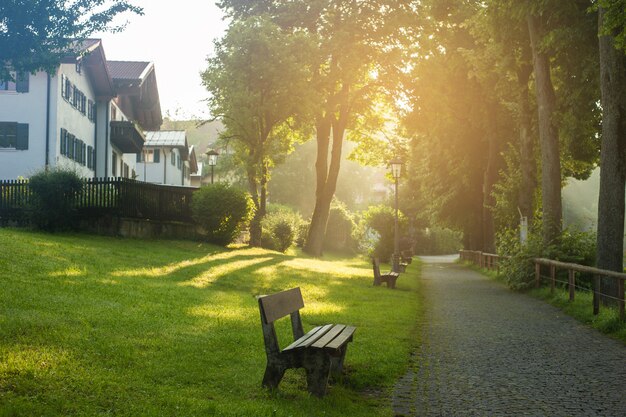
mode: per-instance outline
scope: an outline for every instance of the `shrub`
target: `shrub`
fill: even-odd
[[[353,252],[357,249],[357,245],[353,237],[353,233],[356,228],[353,216],[348,210],[344,203],[335,200],[331,206],[328,219],[324,242],[324,249],[327,250],[342,252]]]
[[[81,191],[83,186],[83,181],[75,172],[61,169],[51,169],[53,170],[41,171],[35,174],[29,179],[29,183],[32,194],[32,205],[31,218],[35,227],[52,232],[57,231],[70,229],[74,224],[75,219],[74,210],[77,197]]]
[[[309,220],[305,220],[307,221],[302,221],[299,225],[297,230],[296,241],[296,246],[300,248],[303,248],[307,238],[310,225],[311,221]]]
[[[367,228],[366,235],[371,239],[377,240],[371,255],[380,259],[381,261],[386,262],[390,260],[394,250],[394,233],[395,211],[391,207],[381,205],[377,206],[372,206],[363,213],[363,218]],[[399,212],[399,227],[400,231],[406,231],[406,218]]]
[[[254,204],[250,196],[243,190],[220,183],[203,187],[194,193],[191,205],[193,218],[207,232],[206,239],[210,242],[225,246],[235,240],[240,232],[247,226],[254,213]]]
[[[285,252],[293,244],[300,226],[303,222],[299,214],[289,207],[281,205],[269,205],[268,209],[268,213],[262,221],[262,226],[263,230],[261,244],[263,248]]]
[[[541,225],[539,220],[529,232],[526,244],[522,245],[519,240],[519,229],[507,229],[498,235],[498,254],[511,256],[502,262],[501,269],[502,274],[511,288],[521,290],[529,288],[534,284],[535,274],[533,259],[539,257],[591,266],[595,264],[595,234],[590,232],[580,232],[564,230],[552,244],[544,247],[541,235]],[[589,285],[589,277],[580,277],[579,285]]]

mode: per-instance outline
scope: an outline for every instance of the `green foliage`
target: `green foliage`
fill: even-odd
[[[251,219],[254,213],[254,205],[249,195],[245,191],[225,184],[220,183],[203,187],[193,194],[192,207],[193,217],[196,222],[201,225],[206,233],[207,241],[224,246],[234,241],[242,230]]]
[[[604,9],[602,25],[600,32],[604,35],[610,35],[614,37],[615,46],[620,49],[626,52],[626,13],[624,12],[626,9],[626,0],[597,0],[595,3],[595,7],[600,7]]]
[[[272,204],[268,208],[268,213],[262,221],[262,226],[263,230],[262,235],[261,246],[267,249],[276,250],[284,253],[291,247],[298,236],[299,230],[303,221],[299,214],[292,209],[286,206]]]
[[[353,234],[356,228],[354,217],[349,211],[344,203],[334,200],[331,206],[328,219],[324,243],[325,250],[340,252],[349,252],[354,253],[357,249],[357,241],[355,241]]]
[[[365,225],[368,229],[366,234],[370,236],[375,242],[371,255],[380,259],[381,261],[386,262],[390,260],[394,250],[394,237],[395,211],[391,207],[382,205],[372,206],[362,214]],[[402,236],[406,230],[407,221],[403,214],[399,212],[399,232]]]
[[[30,188],[32,192],[32,205],[31,218],[34,225],[38,228],[51,232],[70,229],[75,221],[74,210],[77,197],[83,186],[83,181],[75,172],[61,169],[52,169],[50,170],[42,170],[30,177],[29,182]]]
[[[212,113],[221,120],[225,128],[220,137],[233,150],[234,162],[245,168],[245,178],[257,210],[250,229],[250,244],[257,246],[261,244],[262,229],[260,223],[265,215],[264,208],[266,203],[267,187],[273,167],[284,160],[285,156],[292,152],[294,143],[303,140],[302,136],[306,131],[299,122],[312,111],[311,104],[317,94],[311,88],[313,44],[305,32],[285,33],[265,16],[256,16],[239,21],[233,21],[224,37],[215,44],[215,56],[208,59],[208,66],[202,75],[203,84],[210,93],[209,105]]]
[[[519,229],[507,229],[498,235],[498,254],[511,256],[508,260],[503,261],[501,267],[501,275],[505,277],[508,285],[513,289],[528,289],[533,285],[535,277],[533,258],[546,258],[565,262],[591,266],[595,265],[595,250],[596,238],[595,233],[564,230],[555,242],[549,245],[544,245],[541,234],[541,222],[536,220],[533,228],[528,234],[528,239],[525,245],[521,244],[519,238]],[[584,285],[588,278],[583,276],[578,283]]]
[[[113,20],[119,15],[127,12],[143,14],[142,9],[125,0],[113,0],[105,2],[101,0],[61,1],[35,0],[1,0],[0,5],[0,77],[0,81],[11,79],[10,69],[20,72],[35,72],[39,70],[45,70],[53,73],[63,58],[75,54],[84,52],[80,47],[81,41],[96,33],[105,31],[116,32],[123,30],[125,25],[116,25]]]
[[[441,255],[457,253],[462,246],[462,235],[460,232],[447,228],[439,226],[434,226],[417,233],[415,244],[415,253],[427,255]]]

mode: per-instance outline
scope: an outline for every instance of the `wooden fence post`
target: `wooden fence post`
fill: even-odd
[[[619,299],[618,303],[619,307],[619,317],[621,321],[625,321],[625,302],[624,283],[624,279],[618,279],[618,293]]]
[[[599,312],[600,301],[599,292],[600,282],[600,278],[598,275],[594,275],[593,294],[593,314],[598,316]]]
[[[575,271],[571,269],[569,270],[568,271],[569,293],[569,299],[570,301],[574,301],[575,297]]]
[[[551,293],[554,293],[556,281],[556,268],[554,265],[550,265],[550,269],[551,285]]]
[[[539,263],[535,262],[535,288],[539,288],[541,284],[541,266]]]

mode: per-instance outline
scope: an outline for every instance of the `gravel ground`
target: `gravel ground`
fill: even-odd
[[[392,401],[395,416],[626,416],[626,346],[586,327],[542,301],[510,291],[504,286],[452,262],[452,258],[424,258],[422,285],[426,309],[421,325],[423,329],[421,346],[413,357],[411,369],[397,384]]]

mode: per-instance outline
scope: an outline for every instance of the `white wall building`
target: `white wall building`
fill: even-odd
[[[35,74],[16,75],[16,82],[0,82],[0,179],[13,179],[30,176],[41,169],[59,167],[75,170],[82,177],[124,176],[131,177],[135,162],[134,158],[124,157],[124,153],[136,153],[141,151],[144,139],[143,130],[159,128],[162,121],[154,68],[151,63],[139,63],[144,69],[140,83],[129,84],[117,69],[129,67],[127,63],[119,65],[115,62],[107,62],[101,40],[89,39],[82,44],[85,55],[65,58],[54,73],[39,72]]]
[[[191,175],[197,171],[198,167],[194,147],[189,147],[185,131],[145,131],[146,140],[142,152],[136,155],[136,172],[139,180],[157,184],[191,186]]]

